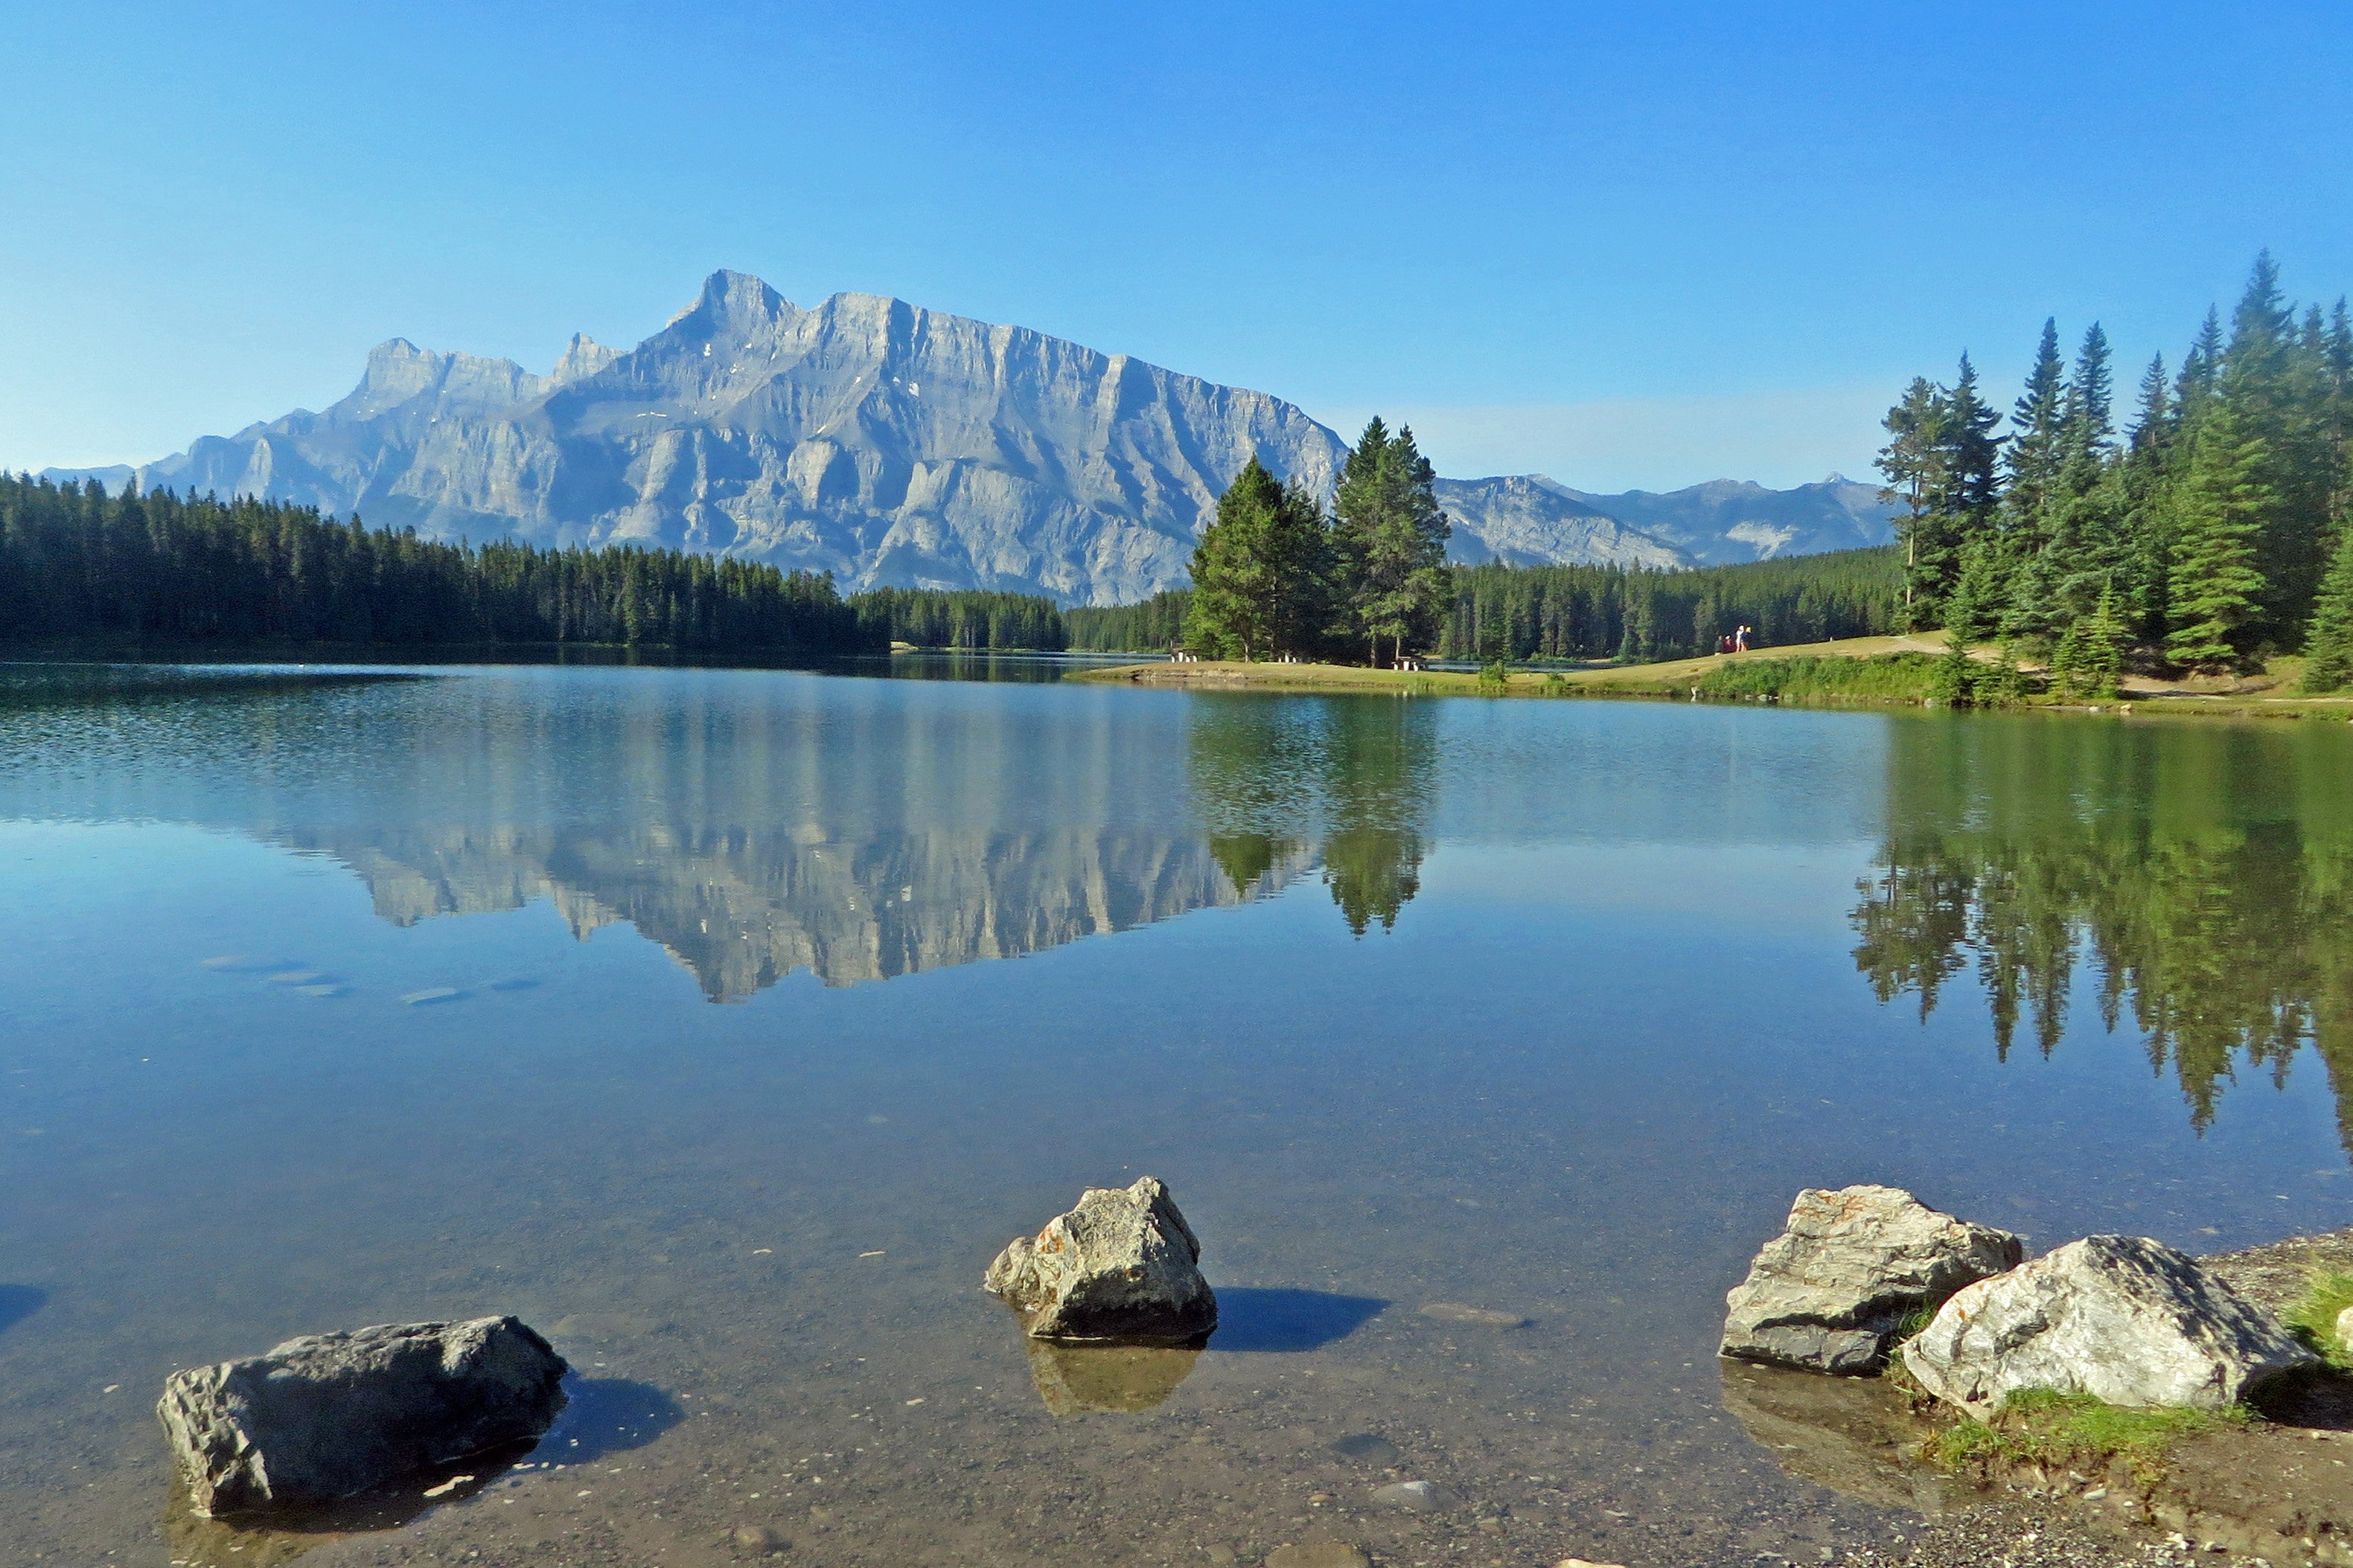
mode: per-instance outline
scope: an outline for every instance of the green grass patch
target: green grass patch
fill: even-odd
[[[2337,1371],[2353,1371],[2353,1356],[2337,1334],[2337,1317],[2353,1304],[2353,1274],[2324,1270],[2312,1276],[2303,1295],[2281,1314],[2285,1324]]]
[[[1708,670],[1694,683],[1703,697],[1720,699],[1919,700],[1930,696],[1939,660],[1926,654],[1908,652],[1862,658],[1808,656],[1734,661]]]
[[[1964,1416],[1929,1440],[1930,1458],[1948,1469],[1995,1464],[2034,1464],[2045,1467],[2099,1468],[2121,1458],[2145,1485],[2160,1479],[2172,1447],[2189,1437],[2245,1426],[2254,1416],[2239,1405],[2219,1412],[2182,1409],[2142,1409],[2114,1406],[2088,1394],[2030,1389],[2011,1395],[1989,1423]]]

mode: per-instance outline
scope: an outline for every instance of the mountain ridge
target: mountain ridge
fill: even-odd
[[[515,537],[545,546],[637,544],[724,553],[833,574],[844,586],[980,587],[1045,593],[1070,604],[1124,603],[1183,583],[1193,541],[1224,487],[1250,456],[1327,495],[1348,448],[1340,437],[1293,404],[1029,330],[931,310],[889,296],[843,291],[804,310],[749,273],[713,272],[691,303],[633,349],[613,348],[578,333],[545,376],[513,363],[389,339],[370,352],[358,386],[323,411],[295,410],[145,465],[44,472],[201,492],[258,494],[440,537]],[[1869,542],[1870,519],[1833,500],[1725,480],[1679,492],[1592,496],[1539,474],[1440,480],[1440,500],[1457,521],[1456,559],[1682,566]]]

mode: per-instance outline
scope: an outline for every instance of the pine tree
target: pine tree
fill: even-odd
[[[2007,481],[2000,527],[2011,581],[2002,620],[2004,638],[2033,642],[2049,636],[2058,621],[2057,576],[2052,563],[2046,561],[2067,453],[2067,422],[2071,395],[2060,351],[2055,320],[2046,319],[2031,368],[2010,417],[2014,428],[2006,447]]]
[[[2267,250],[2259,255],[2232,319],[2230,339],[2220,363],[2213,394],[2217,405],[2229,405],[2245,435],[2263,443],[2257,478],[2266,495],[2257,539],[2256,568],[2264,580],[2252,638],[2295,647],[2326,563],[2328,544],[2327,501],[2334,457],[2322,437],[2321,388],[2327,376],[2324,324],[2316,312],[2305,332],[2280,289],[2278,267]]]
[[[2318,594],[2305,649],[2307,660],[2300,689],[2309,695],[2341,691],[2353,683],[2353,527],[2341,530],[2338,543]]]
[[[2218,672],[2231,668],[2243,654],[2258,615],[2263,581],[2257,565],[2263,522],[2274,499],[2265,479],[2269,455],[2262,439],[2247,432],[2235,408],[2226,400],[2215,399],[2201,420],[2174,498],[2169,569],[2171,626],[2166,648],[2176,662],[2199,671]]]
[[[2223,342],[2218,309],[2211,307],[2184,360],[2174,395],[2180,423],[2185,426],[2196,421],[2213,395],[2223,353]]]
[[[2006,448],[2007,488],[2005,525],[2021,542],[2012,553],[2021,555],[2030,548],[2039,549],[2047,534],[2047,514],[2065,463],[2066,421],[2070,392],[2060,351],[2055,320],[2046,320],[2023,392],[2014,405],[2011,420],[2015,428]]]
[[[2001,601],[2006,583],[2000,568],[1999,542],[1989,534],[1980,534],[1965,547],[1960,573],[1947,608],[1946,627],[1957,644],[1965,647],[1991,640],[2000,631]]]
[[[1958,542],[1951,516],[1936,504],[1947,489],[1945,426],[1948,399],[1944,390],[1924,377],[1915,377],[1882,422],[1891,439],[1878,455],[1877,465],[1887,482],[1880,492],[1881,500],[1905,508],[1895,527],[1905,552],[1906,626],[1916,627],[1938,619]]]
[[[2061,640],[2052,666],[2052,674],[2067,695],[2086,698],[2108,698],[2116,695],[2129,646],[2129,633],[2120,616],[2113,592],[2104,593],[2091,612],[2070,623]]]
[[[2070,623],[2059,640],[2050,663],[2050,672],[2055,686],[2065,695],[2083,696],[2086,647],[2087,619],[2079,619]]]
[[[1217,516],[1201,534],[1190,563],[1194,589],[1187,626],[1187,642],[1200,652],[1253,660],[1307,650],[1321,627],[1326,543],[1321,510],[1303,487],[1282,485],[1254,455],[1219,500]]]
[[[2112,591],[2123,574],[2126,552],[2122,516],[2124,498],[2114,471],[2111,353],[2104,331],[2095,321],[2086,331],[2068,384],[2062,423],[2063,459],[2051,510],[2051,536],[2045,547],[2052,619],[2068,626],[2089,616],[2101,596]]]
[[[1940,624],[1957,578],[1966,544],[1989,527],[1999,495],[2000,438],[1992,433],[2000,416],[1981,397],[1973,363],[1964,353],[1955,384],[1948,389],[1917,377],[1883,422],[1891,437],[1877,464],[1888,481],[1881,499],[1905,506],[1897,529],[1905,552],[1905,624],[1914,628]]]
[[[1439,614],[1451,594],[1444,548],[1451,528],[1435,499],[1435,469],[1419,451],[1409,427],[1391,436],[1378,417],[1371,420],[1344,465],[1335,496],[1331,551],[1341,624],[1348,634],[1365,640],[1368,662],[1380,663],[1380,644],[1388,641],[1393,663],[1404,655],[1408,641],[1435,638]]]

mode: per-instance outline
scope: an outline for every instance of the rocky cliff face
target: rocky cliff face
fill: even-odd
[[[842,294],[803,310],[753,277],[721,271],[686,311],[633,350],[619,353],[579,338],[547,378],[506,362],[423,352],[397,339],[375,350],[358,389],[325,412],[294,414],[142,469],[142,485],[268,494],[438,536],[512,534],[545,544],[628,542],[718,552],[833,574],[844,586],[983,586],[1039,591],[1082,604],[1129,601],[1182,581],[1195,534],[1220,491],[1254,451],[1280,473],[1327,489],[1344,448],[1336,437],[1292,405],[1020,329],[947,315],[875,295]]]
[[[375,349],[354,392],[322,412],[299,411],[136,469],[142,487],[269,496],[442,538],[511,536],[546,545],[631,543],[720,552],[833,574],[846,592],[877,586],[995,587],[1092,604],[1129,602],[1185,582],[1190,550],[1219,494],[1254,452],[1276,472],[1327,492],[1347,449],[1340,437],[1293,405],[1029,331],[944,314],[878,295],[840,294],[803,310],[755,278],[722,270],[664,329],[626,352],[579,336],[545,377],[507,361],[423,350],[397,338]],[[1663,495],[1590,496],[1534,475],[1441,483],[1459,560],[1682,566],[1883,542],[1885,514],[1869,487],[1835,482],[1780,493],[1730,480]],[[121,486],[130,469],[50,470]]]

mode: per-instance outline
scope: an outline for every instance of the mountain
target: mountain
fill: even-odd
[[[927,310],[892,298],[846,292],[803,310],[753,277],[713,273],[693,305],[634,349],[620,353],[578,338],[550,376],[534,376],[512,362],[422,351],[399,339],[378,347],[355,391],[322,413],[298,412],[141,468],[142,485],[266,494],[442,537],[512,535],[547,545],[636,543],[740,554],[790,568],[830,571],[844,586],[1001,586],[1089,604],[1130,601],[1182,580],[1197,528],[1253,450],[1277,472],[1327,489],[1344,446],[1294,405],[1030,331]]]
[[[1660,568],[1683,567],[1696,563],[1693,555],[1652,534],[1638,531],[1545,475],[1527,475],[1468,480],[1439,479],[1435,495],[1455,526],[1449,557],[1470,564],[1495,561],[1522,566],[1565,563],[1614,563]]]
[[[1722,479],[1664,493],[1636,490],[1610,495],[1562,489],[1567,498],[1603,512],[1681,552],[1698,564],[1710,565],[1886,544],[1892,542],[1894,509],[1880,500],[1877,487],[1833,474],[1821,481],[1778,491],[1746,481]]]
[[[723,270],[662,330],[627,351],[578,336],[546,376],[506,360],[429,351],[396,338],[372,351],[358,387],[322,413],[301,410],[135,469],[142,488],[266,495],[437,537],[514,537],[549,546],[635,543],[740,555],[789,568],[830,571],[846,591],[879,586],[983,587],[1037,592],[1076,604],[1126,603],[1184,582],[1192,545],[1220,492],[1253,452],[1275,471],[1328,494],[1347,446],[1295,405],[1012,326],[994,325],[871,294],[842,293],[804,310],[754,277]],[[1782,493],[1729,480],[1662,495],[1594,496],[1530,475],[1440,482],[1440,499],[1456,520],[1455,559],[1677,566],[1879,542],[1887,531],[1873,490],[1838,479]],[[121,487],[130,469],[48,470]]]

